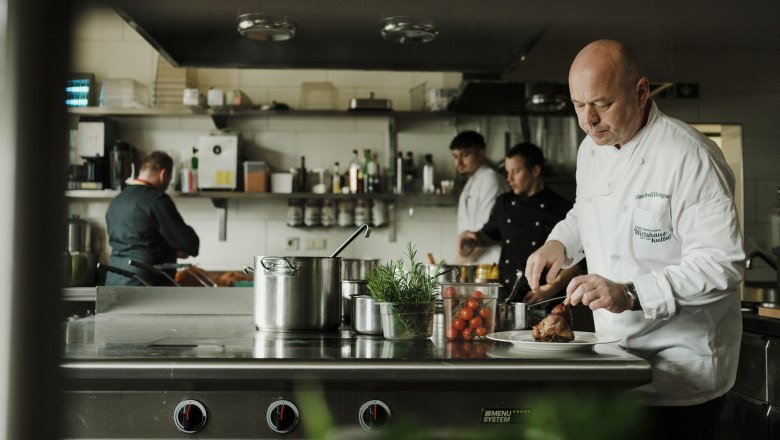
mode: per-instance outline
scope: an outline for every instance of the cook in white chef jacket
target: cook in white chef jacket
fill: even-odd
[[[450,147],[456,172],[460,175],[469,177],[460,195],[457,214],[457,227],[459,236],[462,232],[478,230],[487,222],[497,197],[509,190],[505,177],[496,171],[486,162],[486,144],[482,135],[474,131],[465,131],[458,134],[450,143]],[[474,244],[459,250],[456,259],[456,264],[478,263],[485,264],[492,264],[498,262],[501,250],[498,244],[481,247]]]
[[[548,278],[587,256],[589,274],[574,278],[566,290],[572,304],[584,303],[594,310],[595,331],[621,337],[620,345],[628,351],[649,361],[652,367],[652,382],[634,390],[642,403],[648,406],[659,427],[682,437],[687,432],[709,438],[714,437],[724,394],[734,385],[742,330],[738,284],[742,278],[744,253],[733,197],[734,177],[717,145],[687,124],[662,114],[649,96],[649,80],[640,76],[633,54],[619,42],[601,39],[586,46],[575,58],[569,74],[570,93],[581,127],[588,135],[578,148],[576,205],[549,235],[547,243],[528,259],[526,270],[531,288],[537,288],[542,268],[549,267]]]

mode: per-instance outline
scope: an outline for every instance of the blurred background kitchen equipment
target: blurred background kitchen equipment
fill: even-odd
[[[70,277],[66,287],[86,287],[95,286],[95,278],[97,258],[96,254],[92,249],[92,232],[90,223],[74,214],[68,221],[68,237],[66,249],[70,262]]]
[[[135,176],[134,149],[128,142],[118,140],[112,145],[109,156],[109,181],[111,189],[120,190],[124,188],[128,179]]]
[[[353,298],[357,295],[362,295],[364,296],[369,294],[367,286],[367,282],[363,279],[342,279],[341,284],[341,292],[342,296],[341,305],[341,314],[342,322],[346,323],[350,323],[353,318],[352,312],[354,307],[352,303]]]
[[[76,136],[76,147],[77,155],[84,159],[84,174],[74,178],[82,178],[82,180],[68,182],[68,189],[103,189],[108,187],[108,169],[107,154],[115,140],[118,129],[115,120],[105,117],[91,117],[83,116],[79,118]]]
[[[341,258],[341,274],[342,280],[360,280],[364,279],[366,274],[370,273],[379,263],[380,259]]]
[[[210,135],[200,136],[199,140],[198,185],[199,189],[214,189],[233,190],[237,189],[239,164],[239,135],[222,133]]]
[[[391,100],[388,99],[376,98],[373,92],[369,92],[366,98],[354,98],[350,100],[349,106],[349,110],[353,111],[360,110],[389,111],[392,110],[392,105]]]

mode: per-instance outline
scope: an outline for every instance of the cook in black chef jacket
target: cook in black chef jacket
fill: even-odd
[[[131,181],[110,204],[106,216],[109,241],[112,250],[109,264],[138,274],[152,285],[172,285],[165,277],[128,264],[129,258],[150,265],[176,262],[178,258],[185,258],[198,255],[199,247],[199,238],[194,229],[185,223],[172,200],[165,192],[172,178],[173,159],[167,154],[160,151],[154,151],[144,157],[141,164],[138,178]],[[136,279],[113,273],[107,273],[106,285],[142,285]]]
[[[499,242],[501,250],[499,262],[499,276],[504,287],[501,294],[502,299],[508,295],[515,282],[517,270],[525,270],[527,257],[544,244],[548,235],[557,222],[563,219],[572,207],[571,203],[545,186],[542,174],[544,162],[543,153],[539,147],[531,143],[520,143],[511,148],[507,153],[504,163],[511,191],[504,193],[498,197],[487,222],[480,231],[466,231],[460,234],[458,241],[459,252],[471,240],[475,240],[480,247]],[[565,288],[571,278],[585,272],[576,264],[573,268],[562,272],[556,280],[533,293],[526,289],[517,293],[515,299],[531,303],[550,298]]]

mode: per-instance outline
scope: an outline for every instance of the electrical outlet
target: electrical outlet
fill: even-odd
[[[287,237],[286,240],[286,245],[285,250],[288,251],[295,251],[299,250],[300,244],[300,238],[298,237]]]

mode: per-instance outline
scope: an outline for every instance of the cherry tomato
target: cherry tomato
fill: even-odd
[[[479,310],[479,316],[484,319],[486,319],[490,317],[490,310],[487,308],[484,307]]]
[[[480,337],[484,337],[486,334],[486,329],[483,327],[477,327],[475,331],[476,336]]]
[[[460,310],[458,317],[466,321],[470,320],[473,317],[474,313],[472,309],[468,307],[465,307]]]
[[[474,337],[474,330],[470,328],[463,330],[462,335],[464,340],[469,341],[473,339]]]
[[[482,299],[484,298],[484,294],[482,291],[478,290],[474,290],[472,293],[472,298],[478,299]]]
[[[457,293],[455,288],[451,286],[446,287],[442,293],[442,297],[447,299],[456,297]]]
[[[453,327],[452,327],[447,330],[446,337],[451,340],[455,340],[460,338],[462,331],[462,329],[457,329]]]
[[[466,328],[466,321],[462,319],[455,319],[452,326],[456,329],[460,331]]]
[[[467,307],[473,310],[477,310],[480,306],[480,304],[477,300],[473,299],[469,299],[467,302]]]
[[[473,328],[477,328],[482,327],[482,318],[478,316],[472,318],[469,322],[469,327]]]

